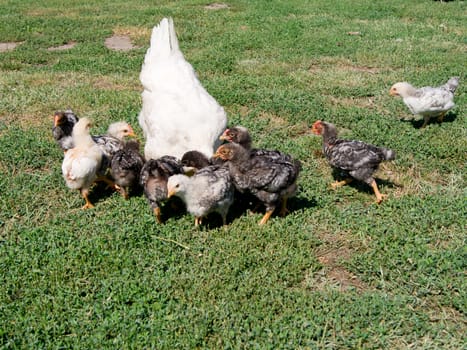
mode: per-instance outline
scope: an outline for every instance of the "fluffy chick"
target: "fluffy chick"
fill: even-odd
[[[402,97],[404,104],[408,107],[412,114],[421,116],[425,119],[422,128],[426,126],[431,118],[438,117],[438,121],[442,122],[446,113],[455,106],[454,100],[454,95],[459,83],[459,77],[453,77],[449,79],[447,83],[438,87],[432,87],[428,86],[420,88],[416,88],[406,82],[399,82],[393,85],[389,92],[391,96],[398,96]]]
[[[78,189],[86,202],[82,209],[92,208],[93,206],[88,197],[90,187],[97,178],[97,173],[101,165],[103,155],[100,149],[91,138],[89,131],[91,124],[88,118],[83,118],[78,121],[73,129],[72,136],[74,147],[68,150],[65,154],[62,164],[62,173],[67,186],[71,189]]]
[[[322,121],[316,121],[312,127],[312,132],[317,135],[322,135],[323,139],[323,151],[330,165],[334,168],[346,174],[348,178],[342,181],[333,183],[331,187],[336,188],[349,183],[354,179],[364,182],[371,186],[377,199],[377,204],[381,203],[383,197],[378,188],[373,175],[382,161],[395,159],[395,152],[389,149],[379,147],[359,141],[353,140],[345,140],[337,138],[337,129],[333,124]]]
[[[187,211],[191,214],[195,216],[195,227],[200,225],[204,217],[213,212],[218,212],[221,216],[224,227],[227,223],[226,219],[228,211],[234,200],[234,187],[232,183],[228,168],[226,166],[212,165],[203,168],[190,177],[183,175],[175,175],[170,177],[167,184],[169,197],[174,196],[180,197],[186,205]]]
[[[247,150],[250,151],[252,156],[266,156],[272,158],[277,158],[279,159],[284,156],[288,156],[291,162],[291,157],[280,152],[281,151],[273,150],[252,148],[252,140],[249,132],[247,128],[242,126],[236,126],[231,128],[226,129],[219,139],[225,141],[238,144],[243,147]]]
[[[141,172],[140,182],[144,190],[144,193],[153,211],[158,223],[162,223],[161,214],[161,206],[163,202],[167,200],[168,196],[167,187],[167,181],[170,176],[183,173],[183,167],[179,161],[175,157],[169,156],[164,156],[157,159],[149,159],[144,165]]]
[[[129,191],[137,185],[139,185],[139,179],[142,168],[144,164],[144,159],[139,150],[140,146],[138,140],[129,140],[124,143],[122,148],[116,151],[112,158],[110,170],[111,175],[120,192],[125,199],[128,199]]]
[[[56,111],[54,114],[54,125],[52,129],[53,136],[57,143],[64,152],[74,147],[72,137],[72,131],[74,126],[79,120],[78,116],[70,109],[63,111]]]
[[[279,203],[281,203],[281,209],[280,214],[284,216],[287,212],[287,199],[295,194],[297,187],[296,182],[301,169],[300,162],[287,155],[277,151],[278,157],[270,157],[266,155],[253,155],[246,149],[238,144],[232,143],[221,145],[216,151],[215,156],[227,162],[232,180],[236,188],[241,192],[248,191],[261,201],[266,206],[266,213],[258,224],[262,225],[267,222]]]

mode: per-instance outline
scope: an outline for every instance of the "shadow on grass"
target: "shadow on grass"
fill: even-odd
[[[227,225],[229,225],[244,215],[258,215],[258,222],[261,216],[265,214],[265,207],[256,197],[248,193],[242,193],[236,192],[234,202],[230,208],[227,218]],[[289,211],[288,215],[296,211],[317,206],[316,200],[303,197],[296,196],[291,198],[287,202],[287,207]],[[216,213],[212,213],[201,223],[201,228],[209,230],[222,227],[223,225],[221,216]],[[280,206],[277,207],[272,217],[279,217]]]
[[[363,181],[359,181],[354,179],[353,181],[346,185],[344,186],[349,186],[361,192],[367,193],[373,195],[374,195],[374,192],[372,188],[364,182]],[[401,186],[391,181],[374,177],[376,182],[378,186],[378,188],[384,187],[393,188],[397,188]],[[348,177],[343,176],[338,170],[334,169],[332,174],[335,180],[339,181],[343,180]]]
[[[458,114],[455,112],[448,112],[441,123],[436,119],[438,118],[433,118],[429,121],[427,126],[431,125],[432,124],[437,124],[450,123],[454,122],[457,118]],[[402,123],[403,122],[411,123],[413,127],[417,129],[421,129],[422,125],[423,125],[424,121],[423,119],[418,120],[410,119],[401,119]]]

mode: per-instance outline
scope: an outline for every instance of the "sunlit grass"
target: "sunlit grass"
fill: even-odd
[[[159,349],[204,348],[313,349],[318,348],[459,349],[465,346],[466,279],[466,160],[467,142],[464,77],[456,94],[456,107],[442,124],[433,123],[421,131],[401,101],[388,96],[388,88],[396,81],[407,80],[416,85],[438,85],[465,71],[465,2],[411,1],[229,1],[226,8],[208,9],[203,1],[130,2],[126,1],[32,2],[0,0],[0,41],[22,43],[13,50],[0,53],[0,339],[0,348],[155,348]],[[286,218],[273,217],[266,227],[257,227],[261,214],[252,214],[237,206],[230,216],[227,230],[221,228],[215,215],[197,231],[190,215],[173,212],[169,206],[162,208],[166,223],[158,226],[144,197],[135,196],[126,201],[117,194],[96,187],[92,195],[96,208],[83,212],[81,196],[65,187],[60,168],[63,155],[51,137],[53,111],[69,107],[94,121],[93,133],[102,133],[112,121],[128,120],[142,137],[136,118],[141,107],[139,74],[152,27],[163,17],[173,15],[181,47],[209,92],[227,109],[230,125],[242,124],[251,130],[255,146],[281,150],[299,158],[303,165],[297,197],[290,201],[291,212]],[[389,197],[378,207],[370,188],[359,184],[331,190],[332,172],[320,151],[322,140],[309,132],[310,125],[318,118],[336,123],[343,137],[358,139],[395,149],[398,159],[381,167],[377,174],[380,190]],[[128,35],[137,48],[126,53],[107,50],[103,41],[114,34]],[[71,42],[77,43],[69,50],[47,50]]]

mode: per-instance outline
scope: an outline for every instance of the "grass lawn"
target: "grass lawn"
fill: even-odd
[[[466,68],[467,8],[464,1],[399,0],[229,1],[214,6],[207,1],[113,1],[0,0],[0,75],[0,348],[171,349],[459,349],[467,347],[466,244],[467,199],[466,180],[467,129],[465,76]],[[216,217],[197,230],[190,215],[182,213],[174,215],[165,207],[166,223],[158,226],[144,196],[134,196],[126,201],[116,193],[93,191],[94,209],[81,211],[82,197],[67,188],[60,172],[63,155],[51,135],[53,111],[70,107],[80,116],[94,120],[93,134],[103,133],[112,121],[127,120],[142,137],[137,118],[141,105],[139,74],[152,27],[164,17],[173,16],[182,50],[208,91],[226,108],[230,125],[242,124],[251,130],[255,146],[281,150],[297,157],[303,164],[297,197],[289,201],[291,212],[286,218],[273,217],[264,228],[256,225],[262,214],[249,214],[237,207],[230,217],[227,230],[220,228]],[[377,206],[371,188],[358,184],[332,190],[333,173],[320,152],[322,140],[308,130],[317,118],[337,124],[342,136],[395,149],[397,160],[383,164],[376,176],[381,192],[389,196]],[[417,86],[443,84],[449,77],[462,76],[455,100],[457,105],[441,124],[434,122],[420,130],[421,120],[414,120],[401,100],[388,95],[389,88],[397,81],[408,81]],[[128,51],[109,50],[103,43],[113,35],[128,35],[134,48]]]

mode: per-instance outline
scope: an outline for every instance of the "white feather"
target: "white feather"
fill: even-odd
[[[146,159],[156,159],[164,155],[170,155],[180,159],[186,151],[197,150],[210,157],[220,143],[219,137],[226,127],[227,119],[225,111],[211,95],[207,92],[199,81],[193,68],[185,59],[179,48],[172,19],[163,18],[159,25],[153,28],[151,39],[151,45],[146,54],[140,75],[140,79],[144,89],[142,96],[142,108],[138,119],[146,140],[144,151]]]

